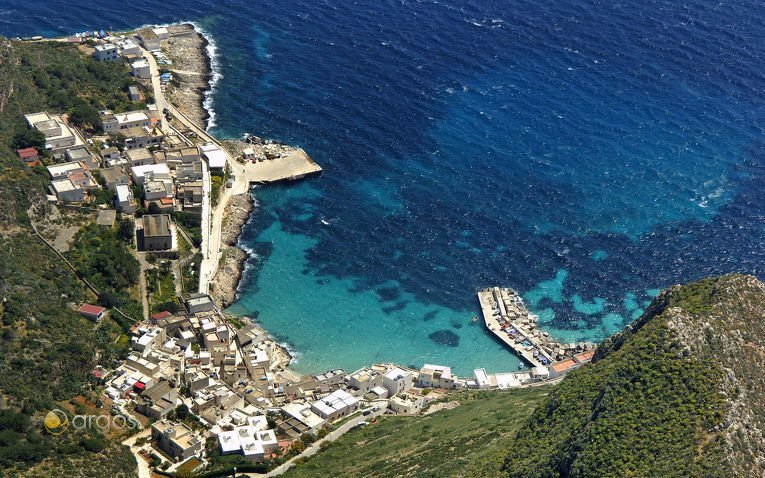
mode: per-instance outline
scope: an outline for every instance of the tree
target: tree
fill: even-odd
[[[39,131],[37,129],[22,127],[14,135],[12,142],[13,149],[19,149],[33,147],[40,151],[45,151],[45,136]]]
[[[125,135],[121,133],[118,133],[112,136],[111,137],[111,145],[119,149],[119,150],[123,150],[125,147],[126,143],[126,139]]]
[[[298,439],[292,444],[291,449],[298,454],[303,453],[301,452],[305,451],[306,446],[302,439]]]
[[[178,313],[181,309],[177,302],[174,300],[169,300],[169,301],[158,304],[156,307],[157,310],[170,312],[172,314]]]
[[[175,414],[178,419],[183,420],[189,417],[190,413],[190,412],[187,405],[185,404],[180,404],[175,410]]]
[[[100,115],[97,109],[83,100],[69,110],[69,119],[71,123],[80,128],[95,132],[101,130],[101,124]]]
[[[101,291],[98,297],[98,301],[101,306],[109,308],[119,305],[119,299],[117,295],[110,291]]]
[[[133,220],[129,218],[123,217],[119,222],[117,232],[117,238],[122,241],[132,243],[134,238],[135,232],[135,225]]]

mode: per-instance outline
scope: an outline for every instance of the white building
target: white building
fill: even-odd
[[[200,151],[206,160],[211,171],[223,171],[225,168],[227,160],[227,154],[218,146],[212,143],[208,143],[200,147]]]
[[[83,188],[76,186],[68,177],[63,179],[59,179],[52,181],[52,188],[58,200],[62,202],[82,202],[85,198],[85,191]]]
[[[144,59],[140,59],[131,63],[132,75],[138,78],[143,79],[147,79],[151,78],[151,70],[148,61]]]
[[[200,293],[194,293],[186,297],[185,300],[186,306],[189,314],[196,314],[200,313],[214,310],[214,304],[212,300],[209,295]]]
[[[196,436],[189,427],[182,423],[174,423],[167,420],[161,420],[151,425],[151,431],[152,439],[155,440],[159,448],[174,458],[186,459],[202,451],[204,444],[203,440]]]
[[[101,116],[102,126],[105,133],[110,134],[115,134],[123,130],[138,127],[150,127],[152,123],[150,118],[146,111],[134,111],[116,114],[109,111],[104,111]]]
[[[125,184],[118,184],[115,188],[116,190],[115,207],[120,211],[127,213],[132,213],[136,211],[135,205],[133,199],[133,195],[131,190],[129,186]]]
[[[100,161],[98,157],[92,153],[84,146],[78,146],[67,150],[65,154],[66,158],[71,162],[80,162],[84,165],[86,169],[99,169],[100,165]]]
[[[424,407],[424,397],[417,395],[402,394],[394,397],[389,400],[389,407],[395,414],[414,414],[419,412]]]
[[[506,373],[499,373],[489,376],[490,381],[495,382],[498,389],[506,389],[519,387],[530,379],[530,375],[528,372],[522,373]]]
[[[152,29],[153,32],[157,37],[160,41],[169,39],[169,32],[167,28],[168,27],[157,27]]]
[[[40,131],[45,136],[46,148],[54,153],[60,153],[73,146],[85,145],[81,138],[73,132],[60,116],[51,116],[44,112],[25,115],[28,125]]]
[[[268,351],[258,348],[253,348],[249,353],[249,359],[252,365],[257,368],[260,367],[268,369],[270,362],[270,357]]]
[[[157,348],[164,342],[166,337],[164,329],[157,327],[151,327],[151,328],[140,330],[142,335],[132,337],[131,342],[132,347],[135,351],[140,352],[145,355],[148,352],[155,348]]]
[[[374,387],[382,386],[383,382],[382,376],[374,370],[367,368],[363,368],[353,373],[349,376],[349,385],[359,391],[362,396],[370,392]]]
[[[150,164],[131,168],[131,175],[135,183],[142,185],[147,180],[160,180],[171,179],[169,168],[164,162],[159,164]]]
[[[251,147],[246,147],[242,152],[243,159],[248,160],[253,160],[257,159],[257,156],[255,150]]]
[[[312,403],[311,408],[313,411],[327,421],[332,421],[336,419],[347,415],[357,410],[359,406],[359,399],[353,396],[344,390],[336,390],[327,396]]]
[[[144,148],[136,148],[125,152],[125,156],[128,161],[129,167],[143,166],[153,164],[155,163],[154,158],[152,154],[148,149]]]
[[[139,46],[131,39],[126,39],[118,42],[118,46],[120,49],[122,55],[133,55],[142,56],[142,52]]]
[[[257,430],[255,426],[248,425],[236,427],[230,431],[223,431],[218,434],[218,439],[221,455],[234,454],[240,454],[249,460],[256,462],[264,461],[272,453],[278,449],[278,442],[274,430]]]
[[[382,386],[388,391],[388,396],[392,397],[400,393],[404,393],[414,386],[415,378],[414,373],[402,369],[398,367],[395,367],[384,374]]]
[[[427,364],[426,363],[420,371],[418,385],[423,388],[436,388],[451,389],[456,388],[456,377],[452,376],[451,367]]]
[[[121,156],[119,149],[115,147],[109,147],[100,151],[101,156],[103,160],[110,160],[119,159]]]
[[[190,146],[166,152],[166,161],[171,169],[175,169],[182,164],[189,164],[201,161],[202,158],[198,148],[194,146]]]
[[[94,50],[93,57],[98,61],[118,61],[120,57],[119,54],[119,50],[117,46],[111,43],[106,43],[104,44],[96,45]]]
[[[173,180],[166,179],[162,180],[146,180],[143,185],[144,193],[144,197],[146,201],[159,200],[163,198],[172,198],[174,195],[174,189],[172,181]]]
[[[323,427],[326,422],[322,417],[313,411],[309,405],[293,402],[283,406],[281,410],[288,416],[288,420],[284,424],[279,426],[284,430],[289,430],[300,429],[298,436],[303,433],[311,433],[316,434]],[[300,426],[292,426],[293,421]],[[290,427],[286,429],[285,424]]]
[[[138,36],[145,49],[152,51],[161,49],[161,42],[158,36],[153,30],[149,28],[145,28],[138,32]]]
[[[486,389],[491,387],[491,383],[488,375],[485,369],[481,368],[474,370],[474,379],[476,388],[482,389]]]
[[[72,173],[79,172],[83,172],[84,168],[82,164],[78,162],[69,162],[52,165],[47,167],[49,173],[52,179],[59,179],[68,177]]]
[[[372,389],[367,396],[369,398],[373,400],[381,400],[385,399],[389,397],[389,393],[387,389],[381,386],[379,386]]]

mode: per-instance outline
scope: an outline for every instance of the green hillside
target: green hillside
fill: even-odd
[[[509,476],[526,477],[580,476],[720,476],[723,472],[720,438],[713,430],[723,421],[724,399],[715,385],[722,378],[722,369],[715,363],[708,363],[683,353],[684,347],[667,323],[674,311],[658,310],[655,316],[648,315],[638,331],[626,338],[620,347],[599,352],[600,361],[571,373],[536,411],[525,428],[520,431],[506,458],[504,469]]]
[[[765,285],[750,276],[730,275],[675,287],[659,296],[632,329],[609,339],[599,347],[595,363],[568,376],[540,406],[518,435],[506,457],[503,469],[506,475],[515,477],[676,476],[757,476],[762,474],[763,427],[765,418],[765,380],[760,372],[765,360]]]
[[[33,235],[30,226],[30,213],[39,221],[51,212],[45,202],[47,174],[43,168],[28,169],[16,156],[14,148],[37,145],[40,139],[26,127],[23,114],[45,110],[55,113],[70,113],[82,120],[82,127],[89,127],[93,112],[105,107],[124,108],[127,102],[124,86],[133,81],[124,65],[99,63],[80,54],[74,46],[49,43],[20,43],[0,39],[0,279],[0,439],[0,476],[28,473],[35,476],[131,476],[135,461],[125,448],[111,445],[96,433],[68,433],[55,438],[42,430],[41,419],[48,410],[58,407],[75,396],[89,393],[88,377],[99,353],[101,363],[121,354],[121,347],[112,344],[112,336],[121,330],[119,324],[109,321],[97,329],[73,310],[70,304],[94,300],[55,254]]]
[[[433,413],[424,417],[384,417],[376,424],[352,430],[310,460],[285,474],[285,478],[332,477],[388,477],[393,478],[410,476],[439,478],[444,477],[469,477],[496,474],[501,466],[502,453],[512,436],[529,416],[538,402],[551,390],[547,386],[504,392],[463,392],[449,398],[461,402],[458,407]]]

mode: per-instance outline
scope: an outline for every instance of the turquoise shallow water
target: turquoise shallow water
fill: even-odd
[[[278,220],[257,235],[253,253],[258,254],[260,243],[271,245],[267,261],[263,262],[257,274],[246,277],[245,288],[248,292],[228,311],[246,315],[257,309],[259,321],[279,338],[288,341],[296,360],[293,365],[297,371],[307,373],[338,367],[352,370],[362,365],[377,362],[392,362],[419,367],[424,363],[452,364],[464,374],[477,367],[486,367],[490,372],[516,370],[520,361],[499,344],[487,339],[482,323],[470,320],[478,313],[470,310],[456,311],[438,304],[420,302],[410,294],[397,292],[402,285],[392,280],[373,290],[363,289],[354,278],[322,278],[308,272],[307,252],[318,242],[307,236],[285,232]],[[431,334],[440,334],[443,346],[433,348]],[[452,331],[459,332],[458,344],[448,345]]]

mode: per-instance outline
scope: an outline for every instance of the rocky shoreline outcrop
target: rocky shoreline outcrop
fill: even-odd
[[[176,80],[166,94],[169,100],[194,123],[203,128],[207,128],[207,123],[210,118],[210,113],[205,107],[205,100],[206,94],[211,88],[210,83],[212,76],[212,60],[209,56],[207,50],[209,42],[192,24],[185,23],[167,26],[170,36],[168,41],[169,51],[168,55],[173,63],[169,68]]]
[[[238,287],[244,268],[245,263],[249,257],[248,253],[237,245],[243,227],[249,219],[250,215],[254,209],[254,202],[248,193],[231,197],[224,216],[221,230],[222,258],[215,276],[212,282],[211,295],[220,308],[224,308],[233,303],[236,298]]]

